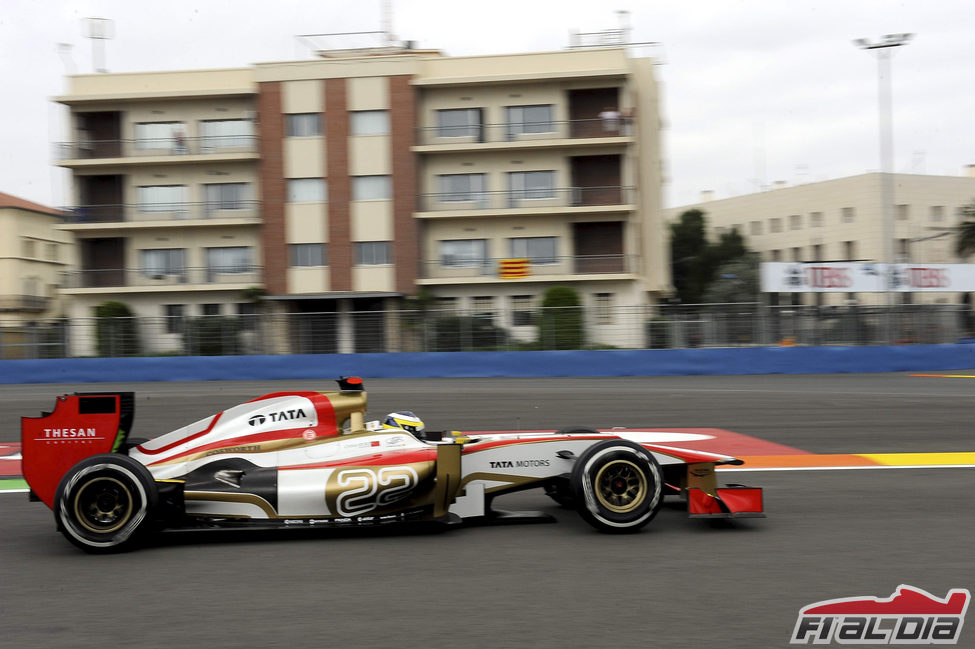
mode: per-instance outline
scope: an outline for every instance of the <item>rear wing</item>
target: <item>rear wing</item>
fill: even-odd
[[[41,417],[21,417],[22,468],[23,474],[33,494],[52,508],[57,487],[65,473],[78,462],[90,456],[119,450],[127,439],[134,420],[134,392],[115,393],[80,393],[58,396],[54,412],[42,413]]]

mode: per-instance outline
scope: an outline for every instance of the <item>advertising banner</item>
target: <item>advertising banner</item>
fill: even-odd
[[[763,262],[761,266],[761,291],[766,292],[788,293],[829,292],[857,293],[868,292],[975,292],[975,264],[929,264],[919,263],[889,264],[865,262]]]

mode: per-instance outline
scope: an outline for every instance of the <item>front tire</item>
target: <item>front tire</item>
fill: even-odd
[[[649,451],[635,443],[623,440],[608,440],[591,446],[577,461],[573,469],[571,481],[579,513],[590,525],[601,531],[612,533],[624,533],[637,531],[651,521],[662,505],[663,478],[660,466]]]
[[[116,552],[130,549],[140,541],[153,517],[158,501],[158,496],[152,476],[142,464],[127,456],[119,454],[105,454],[89,457],[72,467],[61,481],[55,494],[54,510],[57,527],[71,543],[90,553]]]

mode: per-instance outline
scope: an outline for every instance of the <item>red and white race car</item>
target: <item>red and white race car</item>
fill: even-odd
[[[500,433],[494,434],[430,433],[408,416],[385,424],[365,421],[367,396],[360,378],[342,378],[336,392],[292,391],[267,394],[148,441],[128,440],[134,416],[134,393],[83,393],[59,396],[54,411],[35,418],[22,417],[22,467],[32,495],[53,509],[58,529],[74,544],[89,552],[115,551],[133,546],[155,530],[196,528],[270,528],[361,526],[431,520],[447,524],[539,518],[533,513],[500,512],[491,507],[496,495],[540,487],[561,504],[575,508],[593,527],[606,532],[633,532],[654,519],[666,494],[682,494],[692,517],[762,517],[762,489],[716,485],[715,465],[743,463],[728,456],[653,443],[652,434],[572,428],[550,433]]]

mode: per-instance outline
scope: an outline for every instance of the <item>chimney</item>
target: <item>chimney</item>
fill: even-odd
[[[975,178],[975,164],[967,164],[966,167],[967,176],[970,177]]]
[[[778,180],[773,182],[773,189],[780,189],[784,188],[788,186],[788,182],[784,180]]]
[[[709,202],[714,200],[714,190],[702,190],[700,193],[700,202],[704,203],[705,202]]]

